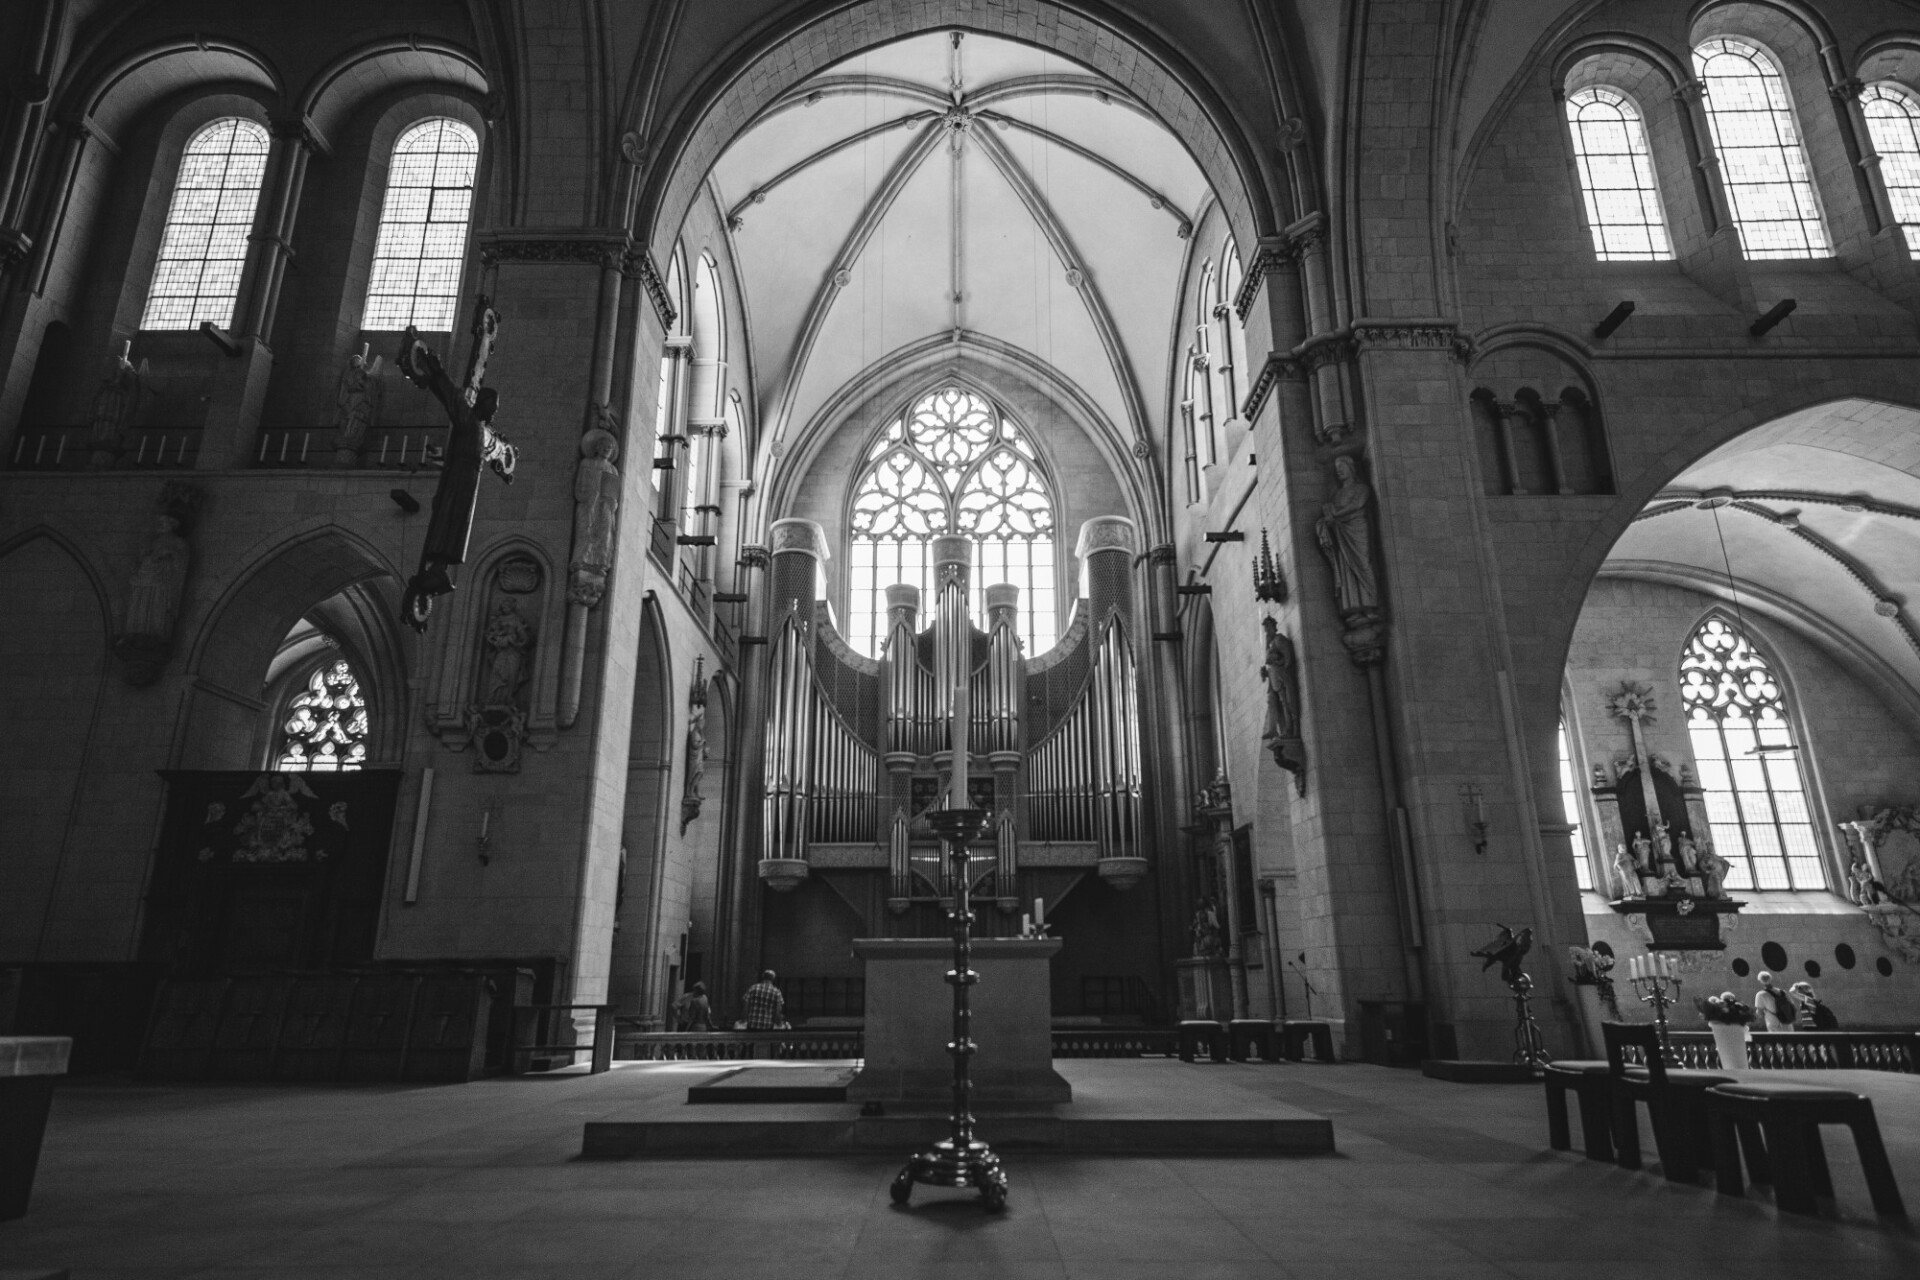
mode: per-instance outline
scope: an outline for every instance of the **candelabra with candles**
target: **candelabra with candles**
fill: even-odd
[[[966,806],[968,759],[968,702],[964,673],[956,683],[951,731],[953,756],[948,808],[928,812],[928,822],[946,846],[950,870],[953,967],[945,979],[953,988],[952,1039],[947,1048],[954,1062],[949,1136],[914,1154],[889,1188],[894,1204],[906,1204],[915,1184],[977,1189],[988,1209],[1003,1210],[1007,1196],[1007,1177],[995,1152],[975,1135],[970,1099],[970,1061],[977,1048],[971,1038],[971,990],[980,976],[971,969],[971,933],[974,916],[971,906],[972,857],[969,845],[985,831],[989,813]]]
[[[1629,979],[1639,1000],[1652,1006],[1657,1034],[1663,1050],[1672,1058],[1667,1009],[1677,1001],[1680,981],[1674,956],[1650,953],[1629,958]]]

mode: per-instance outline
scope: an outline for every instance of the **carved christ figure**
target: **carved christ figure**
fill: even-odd
[[[1342,614],[1378,609],[1379,595],[1371,548],[1371,488],[1358,477],[1356,465],[1351,456],[1342,455],[1333,462],[1339,483],[1332,500],[1323,506],[1323,514],[1316,524],[1316,539],[1332,570],[1337,607]]]
[[[474,517],[481,468],[488,464],[503,481],[511,484],[518,453],[513,446],[495,434],[489,425],[499,403],[496,391],[481,385],[497,331],[498,317],[483,295],[477,302],[473,330],[474,340],[464,387],[455,384],[412,325],[404,335],[397,364],[409,381],[436,396],[448,416],[450,427],[441,476],[434,494],[430,521],[418,570],[408,584],[404,613],[409,625],[423,632],[434,598],[454,590],[452,568],[464,563]]]

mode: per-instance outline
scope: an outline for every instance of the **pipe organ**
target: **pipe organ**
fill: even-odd
[[[1118,888],[1137,883],[1149,865],[1143,816],[1142,733],[1136,656],[1131,637],[1131,554],[1100,556],[1089,564],[1087,596],[1077,603],[1084,617],[1039,664],[1020,649],[1017,587],[988,584],[984,630],[968,613],[972,542],[962,535],[934,539],[931,626],[920,630],[921,591],[907,583],[887,588],[888,625],[878,662],[860,658],[839,641],[826,610],[809,599],[811,557],[797,557],[782,581],[794,595],[764,649],[768,665],[761,877],[774,889],[794,888],[806,877],[812,848],[832,845],[835,867],[885,870],[885,898],[896,913],[944,889],[935,839],[920,814],[951,803],[990,806],[992,855],[978,863],[982,891],[1011,912],[1024,897],[1016,886],[1025,850],[1046,845],[1045,866],[1093,868]],[[1103,517],[1092,553],[1131,550],[1131,522]],[[964,770],[952,770],[953,714],[964,687],[967,754]],[[806,551],[825,555],[816,526],[808,526]],[[948,798],[956,772],[968,777],[968,795]]]

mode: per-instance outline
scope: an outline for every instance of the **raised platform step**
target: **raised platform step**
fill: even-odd
[[[1422,1062],[1422,1074],[1430,1078],[1457,1083],[1482,1084],[1532,1084],[1540,1081],[1544,1073],[1534,1066],[1504,1061],[1482,1060],[1453,1060],[1427,1059]]]
[[[1074,1060],[1055,1063],[1072,1085],[1075,1102],[1053,1106],[978,1110],[979,1131],[997,1150],[1116,1154],[1316,1155],[1335,1150],[1332,1120],[1277,1100],[1267,1092],[1288,1068],[1254,1064],[1229,1064],[1201,1069],[1170,1060]],[[585,1124],[581,1152],[587,1158],[655,1158],[895,1154],[947,1135],[945,1113],[921,1112],[863,1116],[855,1104],[840,1102],[747,1102],[709,1095],[694,1110],[684,1101],[637,1097],[625,1105],[610,1097],[607,1115]],[[825,1063],[753,1066],[702,1081],[693,1088],[769,1090],[818,1088]],[[791,1084],[755,1076],[798,1075]],[[833,1066],[851,1071],[851,1062]]]
[[[831,1064],[769,1068],[738,1067],[690,1086],[687,1091],[687,1103],[694,1104],[843,1103],[847,1101],[847,1086],[858,1070],[850,1065]]]

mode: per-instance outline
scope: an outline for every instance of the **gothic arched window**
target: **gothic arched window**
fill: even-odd
[[[304,689],[290,700],[282,729],[282,739],[273,768],[284,771],[297,770],[330,771],[360,769],[366,760],[369,726],[366,705],[358,680],[346,659],[336,658],[315,668]]]
[[[1873,146],[1881,162],[1879,168],[1896,219],[1901,225],[1911,250],[1920,250],[1920,102],[1904,87],[1886,82],[1867,86],[1860,98]]]
[[[1725,191],[1745,256],[1751,259],[1827,257],[1833,254],[1785,80],[1773,58],[1756,46],[1739,40],[1722,38],[1705,41],[1694,50],[1694,67],[1704,87],[1704,102]]]
[[[1593,85],[1566,96],[1565,109],[1573,140],[1583,198],[1597,258],[1602,261],[1672,259],[1672,250],[1642,115],[1633,99],[1611,87]]]
[[[252,120],[230,117],[213,121],[199,130],[186,143],[168,211],[154,273],[140,328],[149,330],[194,330],[205,321],[223,329],[231,325],[269,148],[268,132]]]
[[[885,587],[902,582],[920,588],[924,612],[931,604],[930,541],[937,535],[962,532],[974,540],[971,607],[975,619],[984,619],[984,588],[995,583],[1011,583],[1020,588],[1020,632],[1030,657],[1051,648],[1057,637],[1053,498],[1029,439],[987,400],[958,386],[948,386],[925,396],[887,426],[869,448],[850,503],[848,641],[863,653],[878,656],[886,628]]]
[[[452,331],[457,307],[479,149],[475,131],[455,119],[433,118],[415,124],[400,134],[393,151],[379,226],[362,328],[370,330],[400,330],[412,325],[427,331]]]
[[[1700,774],[1715,849],[1732,864],[1725,883],[1730,890],[1827,888],[1784,694],[1766,659],[1729,619],[1714,614],[1701,623],[1687,642],[1680,664],[1680,682],[1687,727]]]

